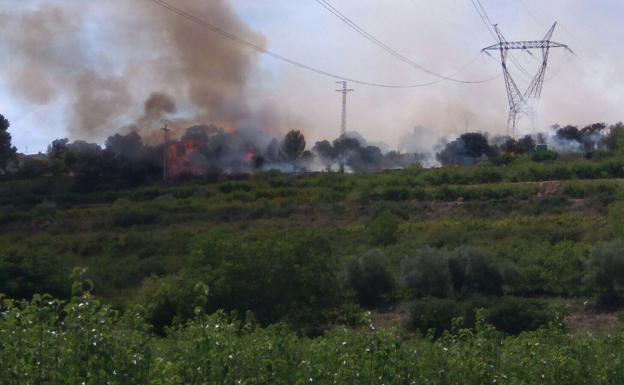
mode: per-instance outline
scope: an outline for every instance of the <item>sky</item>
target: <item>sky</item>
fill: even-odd
[[[23,152],[43,151],[54,138],[65,137],[103,142],[107,135],[124,130],[140,118],[144,100],[155,90],[177,95],[177,116],[193,114],[196,107],[172,79],[177,79],[163,63],[172,53],[159,48],[171,43],[159,31],[159,18],[167,11],[146,0],[0,0],[1,32],[5,38],[0,41],[0,65],[6,69],[0,76],[0,112],[10,120],[14,144]],[[582,125],[598,121],[613,123],[621,119],[620,106],[624,101],[622,55],[617,49],[624,33],[620,19],[624,12],[624,2],[601,0],[481,0],[492,22],[498,24],[507,40],[539,40],[555,20],[559,23],[552,40],[569,45],[575,55],[559,50],[551,53],[549,70],[534,121],[539,129],[556,123]],[[412,84],[437,80],[432,76],[400,61],[362,37],[313,0],[230,0],[205,0],[226,4],[245,27],[245,31],[272,51],[316,68],[363,81],[396,84]],[[436,72],[450,75],[472,63],[455,77],[467,80],[489,79],[501,74],[499,57],[480,54],[481,49],[495,42],[469,0],[330,0],[331,4],[375,37],[413,61]],[[482,131],[493,135],[505,133],[508,105],[502,76],[484,84],[463,84],[447,81],[423,88],[387,89],[354,84],[348,100],[348,126],[373,142],[384,142],[391,148],[404,148],[404,138],[417,126],[425,127],[419,139],[423,147],[465,131]],[[301,129],[310,142],[337,137],[340,125],[341,98],[334,79],[315,74],[263,55],[250,53],[248,66],[243,65],[244,79],[226,103],[235,105],[241,96],[249,107],[243,123],[280,134],[289,129]],[[77,79],[69,75],[85,68],[99,80],[93,85],[115,96],[115,105],[98,110],[98,98],[81,117],[81,127],[104,114],[118,114],[99,130],[76,129],[76,99],[91,97],[70,84]],[[67,29],[48,33],[34,33],[21,22],[44,7],[54,7]],[[52,79],[56,94],[52,99],[32,94],[32,84],[26,93],[23,84],[40,82]],[[212,81],[219,79],[228,68],[208,62],[192,80],[201,82],[201,70]],[[516,59],[531,73],[537,69],[539,55],[519,52]],[[207,123],[222,121],[221,110],[204,108],[199,116]],[[168,0],[192,14],[203,15],[192,0]],[[181,20],[197,37],[212,33],[185,20]],[[528,83],[528,77],[516,70],[515,76],[520,85]],[[127,93],[114,79],[130,79]],[[205,43],[205,55],[212,55],[214,40]],[[220,92],[229,94],[227,81]],[[209,21],[219,25],[219,16]],[[147,12],[133,12],[144,7]],[[218,8],[206,11],[221,13]]]

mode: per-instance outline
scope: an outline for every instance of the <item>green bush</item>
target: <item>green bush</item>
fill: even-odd
[[[499,269],[494,263],[490,255],[484,250],[473,247],[460,247],[451,254],[448,262],[449,266],[450,277],[453,289],[456,295],[478,294],[489,295],[500,295],[502,292],[503,281],[501,273]]]
[[[214,229],[196,240],[187,266],[184,270],[183,277],[191,282],[205,282],[209,288],[207,311],[225,310],[237,312],[242,315],[251,310],[261,323],[265,324],[286,320],[295,325],[319,324],[325,322],[330,310],[339,304],[341,295],[337,276],[338,266],[327,239],[318,232],[310,230],[265,231],[259,230],[242,234],[226,229]]]
[[[534,153],[531,157],[532,161],[538,162],[553,161],[557,159],[559,155],[556,152],[548,150],[542,150]]]
[[[383,211],[376,216],[371,222],[368,227],[370,240],[373,245],[378,246],[388,245],[394,243],[397,239],[397,235],[399,224],[397,217],[393,214],[387,211]]]
[[[355,294],[357,300],[360,305],[369,307],[386,304],[393,300],[396,284],[393,276],[388,270],[387,264],[388,264],[387,258],[384,253],[378,250],[372,250],[360,257],[351,259],[347,264],[346,271],[346,278],[348,286]]]
[[[550,322],[555,322],[562,326],[562,318],[564,314],[558,314],[553,310],[548,308],[547,304],[539,300],[514,297],[504,297],[489,303],[487,310],[487,321],[497,329],[507,334],[516,335],[526,331],[531,331],[548,326]]]
[[[450,278],[448,259],[448,254],[442,250],[430,248],[423,248],[416,251],[405,259],[402,264],[402,270],[401,275],[403,285],[412,297],[422,297],[427,296],[444,297],[448,296],[451,290],[449,278]]]
[[[615,309],[623,304],[624,294],[624,240],[619,239],[597,245],[592,251],[589,259],[586,265],[586,274],[585,279],[595,290],[598,293],[597,306],[604,309]]]
[[[170,326],[176,318],[180,321],[188,320],[194,316],[193,310],[195,306],[203,306],[204,304],[198,301],[193,289],[193,284],[179,276],[172,275],[162,278],[154,276],[145,279],[135,301],[140,307],[141,312],[147,322],[153,327],[155,332],[162,335],[165,331],[165,327]]]
[[[57,254],[48,249],[41,249],[0,246],[0,293],[16,299],[30,299],[34,294],[41,293],[49,294],[59,298],[68,298],[70,286],[69,281],[70,267],[65,265],[63,259]]]
[[[440,337],[444,331],[450,331],[455,326],[459,327],[474,328],[476,320],[476,313],[478,309],[484,309],[486,322],[505,334],[516,335],[526,331],[532,331],[549,326],[550,323],[557,323],[562,326],[562,318],[564,314],[560,314],[549,308],[547,304],[538,300],[514,297],[489,298],[485,297],[472,297],[463,301],[444,298],[437,298],[429,297],[418,300],[411,306],[408,327],[413,330],[417,330],[424,334],[433,331],[433,336]],[[454,320],[461,318],[461,322],[454,325]]]

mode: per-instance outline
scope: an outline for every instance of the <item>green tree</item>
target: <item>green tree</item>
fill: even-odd
[[[15,159],[17,152],[16,148],[12,146],[11,139],[11,135],[8,131],[10,126],[10,122],[0,113],[0,171],[6,171],[7,167],[11,161]]]
[[[302,156],[306,146],[305,136],[298,130],[292,130],[288,132],[281,144],[281,151],[288,161],[292,162],[294,168],[298,159]]]

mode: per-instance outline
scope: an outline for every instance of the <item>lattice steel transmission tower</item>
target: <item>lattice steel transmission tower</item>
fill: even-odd
[[[342,84],[342,89],[335,90],[342,93],[342,101],[341,132],[341,136],[345,134],[347,130],[347,94],[355,89],[347,89],[347,81],[340,81],[335,83]]]
[[[493,51],[499,51],[501,56],[501,60],[510,108],[507,126],[508,135],[515,136],[518,125],[523,116],[532,117],[535,104],[540,97],[548,64],[549,54],[551,48],[563,48],[571,52],[567,45],[551,41],[557,22],[556,21],[546,34],[542,40],[526,41],[516,41],[510,42],[505,39],[497,25],[493,25],[498,39],[498,43],[483,49],[482,52]],[[537,73],[533,78],[525,91],[521,92],[520,88],[510,72],[507,64],[510,59],[517,64],[513,56],[510,56],[512,50],[521,50],[533,55],[532,50],[541,50],[542,55],[541,64]]]

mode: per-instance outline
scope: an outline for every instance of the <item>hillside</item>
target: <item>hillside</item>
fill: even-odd
[[[87,323],[102,320],[102,326],[94,327],[114,360],[125,360],[124,356],[114,356],[114,349],[128,349],[155,357],[174,356],[170,369],[151,361],[160,373],[185,371],[188,363],[214,358],[212,365],[232,355],[251,355],[231,375],[253,372],[251,354],[285,366],[263,376],[285,382],[336,369],[345,381],[358,370],[413,377],[413,366],[400,369],[412,349],[428,351],[412,365],[436,358],[458,372],[468,363],[452,360],[469,352],[482,355],[483,362],[527,353],[523,345],[544,343],[543,356],[555,355],[561,349],[571,349],[571,361],[592,353],[596,358],[613,351],[610,333],[618,333],[623,325],[616,312],[621,303],[618,255],[624,252],[623,233],[624,160],[614,155],[596,159],[569,157],[556,161],[536,162],[522,156],[501,167],[486,162],[472,167],[414,168],[370,174],[313,173],[292,175],[273,172],[171,180],[134,189],[87,192],[73,191],[70,175],[0,182],[0,292],[13,299],[30,298],[37,293],[49,293],[64,304],[36,296],[32,304],[6,301],[0,331],[8,334],[18,311],[38,318],[52,331],[61,317],[89,330]],[[355,352],[366,345],[397,355],[396,368],[357,368],[368,360]],[[231,350],[217,351],[191,343],[205,321],[217,329],[220,322],[228,328],[200,338],[222,340]],[[353,370],[341,373],[335,356],[321,350],[340,339],[356,345],[342,353]],[[512,358],[506,358],[491,369],[475,374],[474,383],[519,370]],[[36,343],[36,329],[25,328],[21,339],[33,338],[31,349],[48,351]],[[549,372],[554,384],[576,369],[572,363],[570,368]],[[287,355],[318,360],[306,367],[287,361]],[[479,349],[506,334],[505,344],[487,352]],[[0,349],[6,357],[17,345],[13,335]],[[84,320],[70,318],[82,303],[88,304]],[[181,349],[204,349],[197,353],[174,351],[172,338],[185,345]],[[90,341],[61,326],[63,338]],[[264,344],[283,344],[283,353],[268,353]],[[210,378],[224,380],[230,374],[211,372]],[[150,369],[133,374],[145,382]],[[384,359],[376,355],[370,365],[383,365]],[[426,376],[449,384],[432,372]],[[444,359],[439,356],[450,349],[454,354]],[[579,337],[591,331],[601,337]]]

